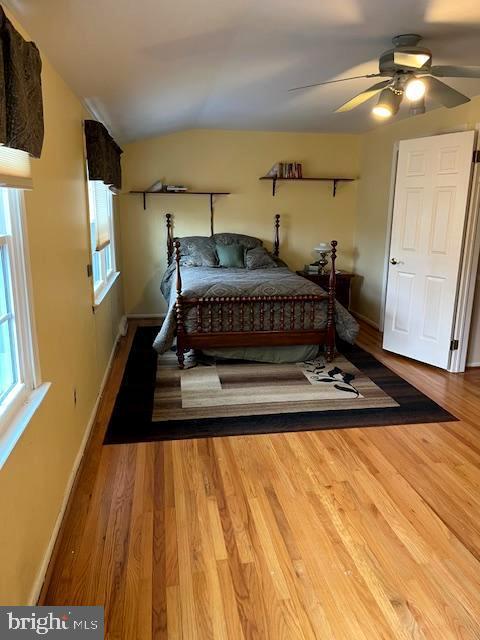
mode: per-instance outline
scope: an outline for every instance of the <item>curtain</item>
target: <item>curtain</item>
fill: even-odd
[[[27,42],[16,30],[6,16],[0,5],[0,144],[29,153],[33,157],[40,157],[43,145],[44,131],[41,73],[42,64],[38,49],[33,42]]]
[[[91,120],[85,120],[85,133],[88,173],[89,180],[100,180],[114,191],[121,189],[122,183],[120,158],[122,151],[110,135],[105,127],[102,123]]]

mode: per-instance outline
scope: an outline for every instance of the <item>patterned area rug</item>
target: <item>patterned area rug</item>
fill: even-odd
[[[175,354],[171,352],[158,357],[151,346],[158,327],[142,327],[137,330],[105,439],[106,444],[202,437],[353,427],[380,426],[457,420],[414,387],[385,367],[369,354],[358,347],[340,345],[341,354],[331,363],[326,363],[323,358],[303,363],[279,365],[236,361],[215,362],[202,361],[182,371],[178,369]]]
[[[328,365],[323,358],[310,362],[291,364],[266,364],[253,362],[229,361],[206,364],[199,363],[182,371],[178,369],[176,355],[169,353],[158,358],[158,362],[152,421],[157,422],[239,416],[267,415],[271,414],[390,407],[399,406],[394,400],[343,356],[339,356]]]

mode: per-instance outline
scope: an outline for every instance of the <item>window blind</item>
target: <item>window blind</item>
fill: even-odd
[[[111,242],[110,234],[111,199],[112,195],[108,187],[102,181],[89,181],[89,186],[91,197],[91,218],[95,218],[96,238],[96,245],[95,250],[99,251],[106,247]]]
[[[5,187],[21,189],[31,189],[33,185],[31,175],[31,162],[29,154],[26,152],[0,145],[0,187]]]

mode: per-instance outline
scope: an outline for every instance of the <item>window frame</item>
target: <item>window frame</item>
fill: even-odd
[[[99,306],[110,290],[120,273],[117,269],[116,260],[115,226],[114,211],[114,194],[109,187],[102,182],[89,180],[87,176],[88,208],[88,219],[91,271],[93,303],[94,307]],[[110,239],[110,243],[97,252],[92,235],[92,211],[95,215],[95,225],[96,223],[96,201],[94,187],[95,182],[100,182],[109,194],[108,205],[109,233]],[[98,256],[98,260],[100,265],[101,279],[95,282],[95,272],[94,268],[95,256]],[[110,255],[110,269],[107,268],[107,250]]]
[[[13,305],[16,350],[18,357],[18,381],[4,399],[0,408],[0,469],[26,427],[30,419],[48,391],[50,383],[42,383],[38,353],[37,337],[33,311],[33,300],[29,250],[26,229],[25,205],[23,190],[11,188],[1,187],[0,196],[5,199],[9,210],[10,234],[0,237],[0,244],[6,245],[9,255],[8,265],[11,285],[11,294]]]

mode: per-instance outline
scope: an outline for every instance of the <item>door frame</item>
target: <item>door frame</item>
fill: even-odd
[[[451,352],[450,361],[448,371],[453,372],[461,372],[465,371],[475,291],[480,250],[479,216],[480,208],[480,162],[474,161],[470,184],[469,203],[464,234],[464,244],[463,259],[460,268],[455,318],[452,339],[459,340],[459,348]],[[480,129],[480,123],[475,126],[477,132],[475,140],[474,151],[479,152],[480,137],[478,133]]]
[[[379,324],[379,330],[383,335],[384,329],[387,288],[389,265],[388,259],[390,254],[391,239],[396,182],[396,177],[398,165],[398,159],[400,139],[394,142],[393,149],[390,179],[389,196],[387,214],[387,229],[385,241],[384,260],[382,283],[381,310]]]
[[[479,222],[480,202],[480,162],[472,162],[473,166],[467,204],[467,209],[464,236],[464,247],[462,263],[460,269],[458,282],[454,323],[452,338],[459,341],[459,348],[451,352],[447,371],[455,373],[461,372],[465,370],[471,321],[480,251],[480,226]],[[391,239],[399,147],[400,141],[425,137],[425,133],[417,136],[396,140],[393,146],[389,197],[387,215],[387,227],[385,243],[384,264],[382,282],[381,310],[379,326],[380,333],[384,331],[386,299],[389,265],[388,260],[390,253]],[[480,152],[480,122],[474,126],[475,133],[474,151]],[[450,133],[458,133],[469,129],[466,124],[451,130],[430,134],[432,137]]]

